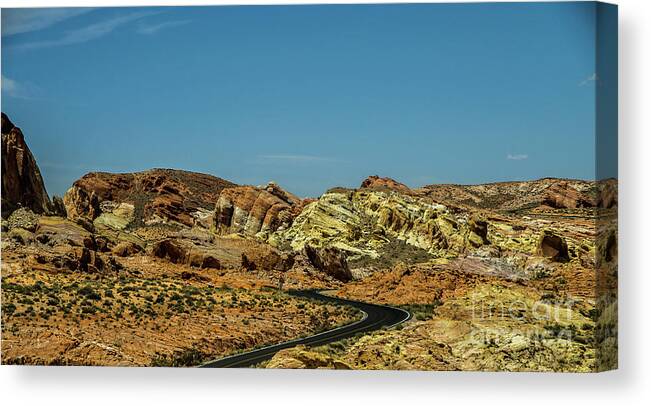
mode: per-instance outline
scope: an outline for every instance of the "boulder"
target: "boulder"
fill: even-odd
[[[142,248],[138,245],[132,242],[124,241],[117,244],[111,251],[115,255],[119,257],[128,257],[136,254],[142,251]]]
[[[282,253],[268,246],[260,246],[255,249],[251,249],[247,250],[241,254],[241,267],[246,270],[252,271],[257,270],[270,270],[287,271],[293,267],[295,260],[295,254],[291,253]]]
[[[220,269],[221,265],[220,261],[212,255],[208,253],[199,251],[191,251],[188,255],[188,265],[199,268],[204,269],[210,268],[211,269]]]
[[[2,147],[1,155],[2,163],[2,216],[5,217],[18,208],[23,207],[39,214],[48,212],[51,204],[39,169],[35,159],[25,141],[22,131],[11,122],[5,113],[1,113],[1,125]]]
[[[200,208],[192,214],[194,221],[193,226],[195,227],[202,228],[208,230],[213,226],[214,222],[214,210],[209,210]]]
[[[488,236],[488,223],[484,220],[474,215],[467,223],[468,227],[468,241],[470,245],[476,248],[489,243]]]
[[[96,239],[94,235],[76,223],[60,217],[52,217],[44,216],[39,218],[38,225],[35,232],[36,238],[40,243],[53,247],[62,246],[85,247],[94,250],[97,248]]]
[[[76,270],[84,272],[89,272],[91,273],[103,271],[105,267],[105,263],[101,257],[97,252],[84,247],[75,251],[77,255],[77,268]]]
[[[95,191],[79,187],[73,185],[64,195],[63,200],[68,219],[75,221],[82,219],[88,221],[92,221],[101,214],[100,205],[100,201]]]
[[[305,254],[312,266],[330,276],[346,283],[354,278],[348,266],[344,252],[334,247],[330,247],[318,248],[307,244],[304,249]]]
[[[183,264],[187,262],[188,258],[188,247],[178,241],[169,239],[156,242],[151,249],[151,255],[156,257],[165,259],[173,263]]]
[[[85,247],[65,246],[60,246],[53,250],[49,250],[40,252],[34,256],[33,260],[35,261],[34,268],[42,268],[53,271],[60,271],[65,270],[70,271],[90,273],[109,272],[117,272],[123,267],[110,256],[104,256],[98,252]]]
[[[155,243],[151,249],[151,255],[168,260],[173,263],[182,264],[200,268],[204,268],[221,269],[221,264],[218,258],[209,252],[198,247],[187,241],[171,239],[167,239]]]

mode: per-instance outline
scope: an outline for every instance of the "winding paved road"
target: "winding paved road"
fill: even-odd
[[[307,337],[297,339],[230,356],[203,364],[201,368],[238,368],[249,367],[271,358],[280,350],[300,345],[318,346],[353,336],[359,333],[372,331],[397,325],[407,320],[411,317],[410,313],[404,310],[392,307],[338,298],[325,295],[313,290],[304,290],[300,291],[289,291],[288,293],[293,296],[315,299],[328,302],[356,307],[364,313],[364,317],[360,320],[350,324]]]

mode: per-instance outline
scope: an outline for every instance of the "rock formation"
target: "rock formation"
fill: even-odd
[[[50,206],[50,200],[48,196],[36,161],[25,141],[22,131],[11,122],[5,113],[1,113],[2,154],[2,216],[5,217],[19,207],[25,207],[36,213],[43,213],[48,211]]]
[[[504,182],[476,185],[429,185],[417,190],[418,193],[426,195],[439,202],[446,204],[461,204],[479,208],[507,211],[528,210],[538,207],[556,209],[566,209],[589,208],[597,205],[595,183],[589,181],[549,178],[545,178],[533,181],[513,182]]]
[[[170,169],[155,169],[143,172],[119,174],[103,173],[90,173],[77,180],[64,196],[64,202],[69,219],[83,218],[92,221],[105,214],[107,218],[99,221],[124,226],[133,221],[139,224],[147,224],[171,222],[191,226],[196,223],[197,212],[212,211],[215,201],[223,189],[235,186],[235,184],[219,178],[204,174]],[[122,218],[113,210],[121,205],[123,209],[120,213],[130,212],[127,218]]]
[[[154,244],[151,250],[153,256],[166,259],[173,263],[189,265],[193,267],[219,269],[221,266],[219,260],[210,254],[187,243],[181,240],[167,239]]]
[[[566,241],[560,236],[556,235],[550,231],[545,231],[540,237],[538,245],[538,255],[549,258],[557,262],[566,262],[570,260]]]
[[[381,177],[374,175],[368,177],[361,183],[360,188],[365,189],[378,189],[393,190],[404,193],[411,193],[411,189],[407,186],[390,178],[386,177]]]
[[[214,226],[218,233],[223,234],[239,233],[250,236],[254,236],[260,233],[267,235],[276,231],[286,229],[303,206],[300,199],[283,190],[272,182],[263,188],[248,186],[243,186],[224,189],[216,200],[214,219]]]
[[[467,237],[470,231],[467,224],[447,207],[433,202],[428,198],[396,193],[386,189],[373,189],[364,188],[353,191],[335,188],[321,196],[318,200],[307,205],[286,230],[279,230],[269,238],[269,242],[280,247],[289,245],[296,250],[301,250],[307,245],[318,247],[333,246],[345,251],[357,259],[364,256],[376,258],[380,256],[385,246],[395,240],[399,240],[437,255],[456,255],[466,250]],[[480,246],[485,237],[477,236],[474,241],[479,241]]]
[[[595,202],[594,197],[584,193],[582,193],[571,185],[569,181],[562,181],[550,186],[545,190],[542,204],[549,206],[555,209],[570,209],[590,207],[595,207]]]
[[[308,245],[304,247],[305,254],[312,265],[317,269],[334,278],[344,282],[352,280],[352,274],[348,266],[345,255],[342,251],[333,247],[319,248]]]

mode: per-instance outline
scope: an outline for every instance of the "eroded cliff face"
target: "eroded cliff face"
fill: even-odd
[[[5,113],[1,113],[2,150],[2,216],[6,217],[17,208],[24,207],[36,213],[44,213],[49,210],[51,204],[39,169],[35,159],[25,141],[22,131],[12,123]]]
[[[273,183],[269,183],[266,187],[243,186],[226,189],[221,192],[215,206],[214,227],[218,234],[242,234],[248,236],[256,236],[264,240],[272,233],[288,228],[302,208],[302,200],[285,191]]]

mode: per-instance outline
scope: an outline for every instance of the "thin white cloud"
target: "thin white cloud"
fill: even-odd
[[[191,22],[191,20],[179,20],[177,21],[172,21],[164,22],[157,24],[151,24],[149,25],[145,24],[141,24],[137,31],[139,33],[145,35],[151,35],[155,34],[164,29],[176,27],[180,26],[185,25]]]
[[[40,92],[38,87],[30,83],[22,83],[7,77],[1,74],[1,81],[0,85],[3,95],[15,98],[24,99],[37,99]]]
[[[18,83],[17,82],[2,75],[1,78],[1,87],[3,92],[5,92],[10,95],[14,95],[19,87]]]
[[[293,162],[307,162],[326,161],[330,161],[330,158],[317,156],[305,155],[278,154],[280,155],[261,155],[257,157],[264,160],[284,161]]]
[[[22,9],[6,9],[2,11],[2,23],[1,32],[2,36],[7,36],[41,30],[49,27],[63,21],[92,11],[94,8],[26,8]]]
[[[159,13],[157,12],[136,12],[101,21],[76,30],[69,31],[62,37],[54,40],[40,41],[16,45],[17,49],[33,49],[55,47],[83,43],[100,38],[111,33],[118,27],[147,16]]]
[[[598,81],[598,77],[596,73],[594,73],[588,77],[580,82],[579,85],[580,86],[584,86],[588,85],[592,83],[596,83]]]
[[[508,160],[515,160],[517,161],[529,159],[527,154],[508,154],[507,157]]]

